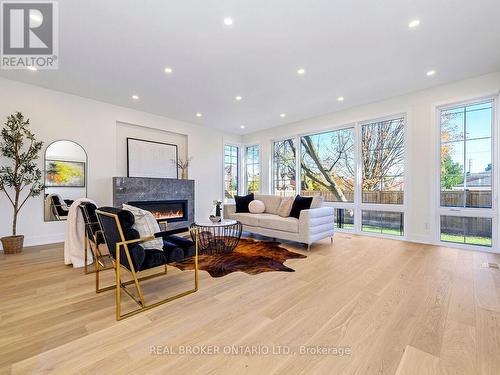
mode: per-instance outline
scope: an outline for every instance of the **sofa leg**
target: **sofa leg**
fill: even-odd
[[[330,237],[331,242],[332,246],[334,242],[333,236]]]
[[[307,251],[309,252],[311,249],[312,244],[311,246],[311,244],[307,244]]]

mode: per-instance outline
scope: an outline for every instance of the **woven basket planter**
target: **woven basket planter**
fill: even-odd
[[[22,252],[23,247],[24,237],[23,235],[19,235],[17,236],[9,236],[3,237],[0,239],[2,244],[3,250],[5,254],[11,254],[18,253]]]

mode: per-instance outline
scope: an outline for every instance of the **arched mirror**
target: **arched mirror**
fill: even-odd
[[[44,180],[45,186],[44,215],[45,221],[57,221],[66,220],[71,206],[75,200],[87,197],[87,155],[84,149],[78,144],[72,141],[66,140],[59,140],[50,144],[46,149],[45,153]]]

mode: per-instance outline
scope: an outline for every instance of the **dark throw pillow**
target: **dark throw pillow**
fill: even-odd
[[[254,194],[252,193],[245,196],[234,196],[236,208],[236,213],[249,213],[249,203],[254,200]]]
[[[310,208],[310,207],[312,203],[313,197],[302,197],[299,195],[297,195],[293,203],[291,211],[289,216],[292,217],[299,219],[301,210],[311,209]]]

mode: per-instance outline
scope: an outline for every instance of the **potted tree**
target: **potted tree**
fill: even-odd
[[[16,253],[22,251],[24,239],[24,235],[17,235],[17,220],[19,212],[22,208],[29,198],[39,196],[44,187],[42,183],[42,172],[37,166],[35,162],[39,157],[39,153],[42,147],[43,143],[36,140],[34,134],[29,131],[29,119],[25,119],[22,113],[18,112],[7,117],[7,121],[1,131],[0,152],[2,164],[0,167],[0,188],[6,195],[13,208],[12,235],[1,238],[2,245],[5,253]]]

